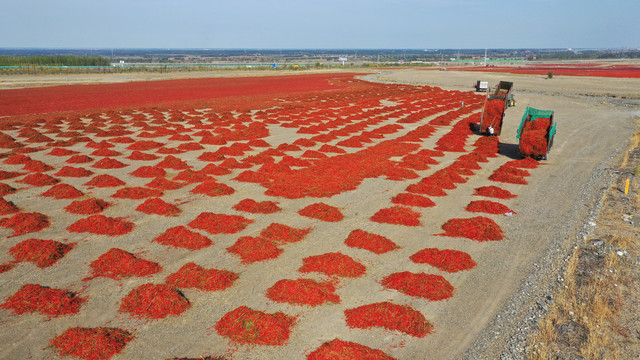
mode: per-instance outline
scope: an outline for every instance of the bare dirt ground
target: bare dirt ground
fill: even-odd
[[[277,280],[295,276],[286,265],[304,254],[322,253],[317,244],[326,249],[339,248],[351,229],[358,228],[387,236],[402,246],[403,260],[391,263],[380,272],[344,285],[363,290],[370,302],[389,300],[393,295],[381,291],[375,282],[390,271],[421,271],[422,267],[409,262],[406,257],[425,247],[449,247],[471,253],[478,265],[473,271],[450,275],[448,279],[456,288],[455,296],[448,300],[424,305],[423,301],[409,301],[436,326],[436,333],[421,339],[391,336],[376,330],[354,334],[339,320],[343,311],[309,310],[301,316],[320,326],[300,328],[287,347],[267,350],[240,348],[243,358],[295,358],[336,337],[384,350],[398,359],[522,359],[526,341],[537,320],[532,310],[552,292],[558,272],[564,265],[563,260],[577,242],[594,230],[587,223],[597,214],[603,191],[611,184],[613,171],[637,126],[636,118],[640,116],[640,79],[620,79],[529,76],[446,71],[394,70],[363,76],[365,80],[436,86],[451,90],[470,91],[475,80],[487,80],[493,85],[501,80],[514,81],[517,107],[508,109],[501,137],[501,157],[491,160],[493,165],[519,157],[515,133],[526,106],[554,110],[558,131],[546,165],[533,170],[526,186],[505,184],[504,188],[519,196],[504,203],[518,214],[499,221],[507,239],[492,243],[479,243],[461,239],[433,236],[445,220],[459,216],[472,197],[473,188],[492,184],[487,179],[490,173],[483,169],[468,183],[459,186],[460,196],[450,196],[423,212],[424,234],[400,229],[396,226],[367,222],[377,200],[398,192],[406,185],[380,180],[366,180],[357,190],[331,198],[333,205],[345,209],[348,221],[336,226],[298,217],[294,212],[318,199],[304,199],[286,202],[285,210],[273,219],[300,228],[312,226],[316,228],[305,242],[272,263],[271,272],[247,271],[233,295],[247,299],[246,304],[257,308],[265,307],[265,301],[251,295],[263,292]],[[203,347],[212,353],[223,353],[227,347],[210,332],[211,320],[238,306],[232,303],[224,303],[216,308],[203,308],[188,315],[159,324],[140,323],[141,342],[131,344],[119,358],[167,358],[166,354],[198,357]],[[199,76],[193,73],[178,74],[140,74],[56,76],[37,78],[27,76],[0,78],[0,89],[72,83],[94,83]],[[45,341],[79,320],[56,320],[56,330],[36,336],[30,329],[40,326],[37,316],[27,316],[17,325],[3,319],[15,332],[0,336],[0,343],[6,343],[0,357],[14,358],[23,346],[35,352],[46,345]],[[97,327],[111,317],[114,324],[131,324],[117,313],[117,300],[141,281],[125,282],[120,294],[110,294],[80,315],[99,310],[105,315],[100,319],[79,319]],[[238,193],[215,205],[229,207],[247,196],[261,200],[262,190],[255,185],[234,183]],[[184,218],[192,219],[211,205],[205,201],[190,199],[191,203],[183,217],[162,227],[176,226]],[[204,265],[222,265],[234,271],[244,270],[226,257],[195,257]],[[149,241],[139,235],[157,228],[152,222],[140,224],[130,246],[134,248]],[[178,344],[168,343],[156,334],[186,328],[190,331],[175,334],[186,340]],[[169,260],[176,262],[160,275],[166,276],[180,267],[176,264],[195,259],[186,253],[179,253]],[[105,239],[98,239],[97,246],[87,258],[94,258],[113,245]],[[61,278],[68,266],[47,275],[51,285],[68,282]],[[216,246],[222,249],[232,244],[236,236],[216,237]],[[269,143],[290,142],[285,132],[267,139]],[[2,298],[16,291],[17,284],[1,287]],[[20,279],[34,278],[25,267],[16,270]],[[344,297],[339,309],[362,305]],[[247,231],[257,232],[269,223],[261,219]],[[97,297],[101,284],[93,284],[86,294]],[[162,247],[150,247],[150,257],[160,257]],[[441,162],[442,166],[451,163],[455,157],[449,153]],[[189,293],[195,301],[206,301],[206,296]],[[124,170],[114,174],[135,182]],[[174,197],[177,202],[189,195],[177,192]],[[67,224],[61,224],[49,231],[63,231]],[[378,259],[362,255],[367,263],[375,263]],[[33,206],[40,206],[34,193]],[[220,181],[232,183],[230,176]],[[250,76],[245,71],[238,76]],[[284,305],[276,309],[286,311]]]

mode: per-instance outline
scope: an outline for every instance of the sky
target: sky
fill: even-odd
[[[0,0],[0,48],[65,48],[88,49],[128,48],[271,49],[440,49],[447,48],[640,48],[640,0],[341,0],[279,0],[180,0]]]

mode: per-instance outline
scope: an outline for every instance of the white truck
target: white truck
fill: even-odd
[[[474,86],[476,92],[487,92],[488,90],[488,81],[477,81],[475,85]]]

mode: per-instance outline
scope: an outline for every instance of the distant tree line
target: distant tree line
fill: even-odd
[[[37,66],[110,66],[111,64],[108,58],[92,56],[63,56],[57,55],[55,56],[0,56],[0,66],[28,66],[32,65]]]

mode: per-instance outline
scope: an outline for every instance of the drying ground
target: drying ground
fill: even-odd
[[[412,84],[381,84],[326,74],[322,86],[293,93],[283,91],[256,98],[230,97],[166,104],[3,118],[3,197],[0,260],[2,267],[2,358],[46,358],[83,353],[66,340],[91,337],[73,328],[93,329],[92,335],[115,340],[105,358],[158,358],[220,356],[235,359],[314,357],[329,346],[370,351],[378,350],[395,358],[497,358],[526,319],[526,308],[552,290],[543,279],[583,235],[587,221],[597,210],[603,191],[612,181],[612,168],[635,130],[637,80],[509,75],[484,75],[489,81],[508,80],[516,84],[517,107],[508,109],[501,137],[485,138],[471,132],[469,124],[477,122],[484,98],[468,91],[477,74],[406,70],[366,76],[366,80]],[[494,181],[489,178],[519,157],[514,133],[526,105],[555,110],[559,133],[545,165],[519,163],[517,181]],[[477,199],[497,202],[509,210],[506,215],[465,211]],[[456,234],[445,225],[452,219],[480,219],[481,225]],[[498,198],[475,195],[477,188],[495,186],[516,196]],[[426,249],[452,250],[454,261],[434,261]],[[59,299],[43,307],[31,298]],[[45,260],[28,255],[36,249],[46,252]]]

